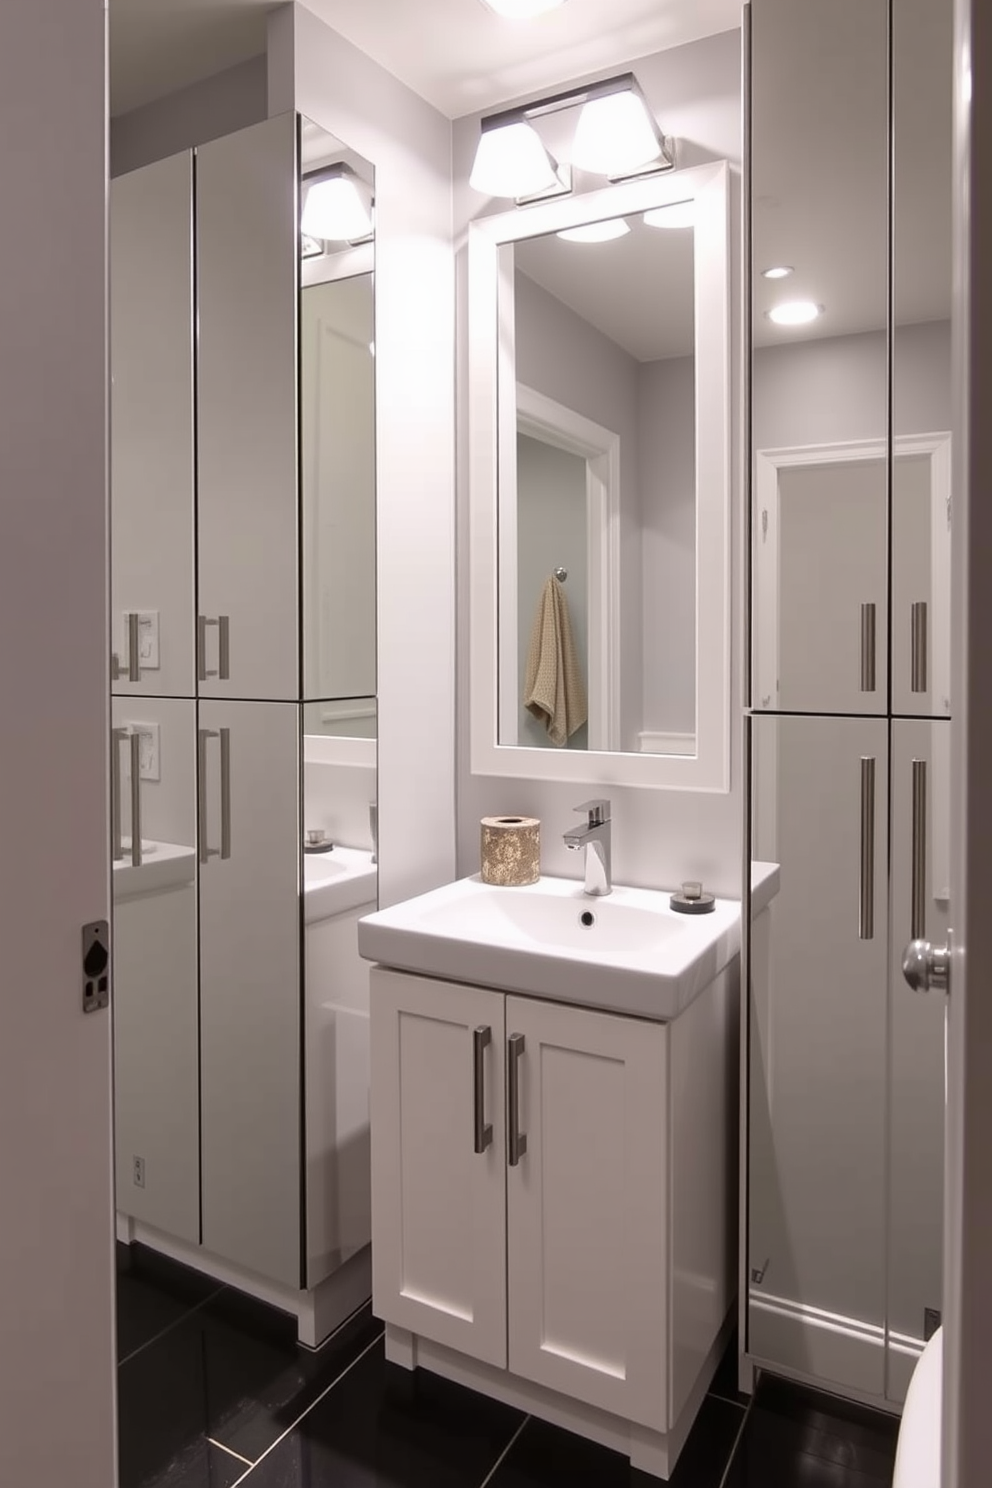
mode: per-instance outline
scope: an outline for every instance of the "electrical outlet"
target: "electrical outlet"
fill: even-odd
[[[137,1156],[133,1156],[133,1169],[132,1176],[134,1185],[140,1188],[145,1188],[145,1161],[143,1157]]]
[[[140,753],[140,776],[141,780],[161,781],[160,748],[161,729],[158,723],[131,721],[125,724],[129,732],[138,734],[141,740]]]

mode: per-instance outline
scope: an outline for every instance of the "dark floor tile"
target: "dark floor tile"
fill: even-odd
[[[529,1421],[493,1477],[488,1488],[652,1488],[657,1488],[658,1480],[631,1468],[627,1457],[534,1418]],[[719,1488],[745,1415],[742,1407],[707,1396],[670,1480],[670,1488]]]
[[[738,1337],[735,1330],[710,1385],[710,1393],[742,1405],[748,1405],[751,1396],[738,1390]]]
[[[300,1488],[327,1484],[337,1488],[479,1488],[524,1419],[521,1413],[421,1370],[411,1373],[386,1363],[380,1341],[250,1473],[244,1488]]]
[[[155,1488],[173,1480],[162,1475],[169,1463],[203,1452],[207,1437],[253,1461],[271,1445],[381,1330],[366,1306],[317,1351],[297,1347],[291,1324],[262,1305],[234,1299],[227,1289],[121,1365],[119,1378],[121,1488]]]
[[[891,1484],[898,1424],[896,1419],[843,1400],[763,1375],[728,1477],[726,1488],[887,1488]]]
[[[132,1353],[181,1319],[187,1312],[220,1289],[217,1281],[170,1259],[141,1244],[117,1245],[117,1325],[118,1359],[122,1362]]]

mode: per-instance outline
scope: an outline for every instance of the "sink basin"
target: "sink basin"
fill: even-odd
[[[377,869],[370,851],[336,845],[331,851],[320,854],[304,853],[304,917],[307,924],[339,914],[374,901],[377,893]]]
[[[126,853],[124,859],[113,863],[113,893],[116,900],[141,896],[173,888],[194,881],[196,870],[196,852],[192,846],[150,840],[142,838],[143,863],[138,867],[133,866],[130,856],[131,840],[126,838]]]
[[[668,892],[621,887],[601,898],[588,897],[576,881],[543,876],[536,885],[514,888],[492,887],[474,875],[363,918],[358,929],[359,951],[365,958],[414,972],[663,1020],[673,1018],[727,966],[740,949],[740,903],[734,900],[718,900],[714,912],[696,917],[671,911]]]

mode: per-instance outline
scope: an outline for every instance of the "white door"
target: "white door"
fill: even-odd
[[[115,1456],[110,1012],[82,1012],[81,926],[109,916],[108,808],[105,195],[105,7],[58,0],[45,7],[23,4],[5,8],[0,56],[0,134],[5,222],[25,229],[5,232],[0,295],[0,687],[0,934],[5,945],[0,1035],[0,1483],[106,1488],[116,1482]]]
[[[504,995],[374,967],[371,982],[371,1099],[373,1242],[373,1308],[378,1317],[498,1367],[506,1367],[506,1250],[504,1104]]]
[[[507,1256],[509,1368],[513,1373],[656,1430],[667,1429],[668,1287],[668,1122],[667,1030],[666,1026],[511,996],[506,1001],[507,1061],[516,1074],[508,1080]],[[512,1135],[515,1121],[527,1144],[515,1164]]]
[[[290,703],[202,702],[199,709],[199,818],[202,1243],[207,1250],[292,1288],[301,1284],[301,1090],[300,1086],[301,942],[300,709]]]
[[[286,113],[196,149],[197,363],[197,519],[199,695],[203,696],[289,700],[299,696],[297,398],[298,249],[296,116]]]

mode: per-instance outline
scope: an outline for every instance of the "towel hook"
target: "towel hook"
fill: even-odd
[[[567,580],[568,574],[567,569],[561,566],[559,566],[554,569],[554,576],[558,581],[563,583]]]

